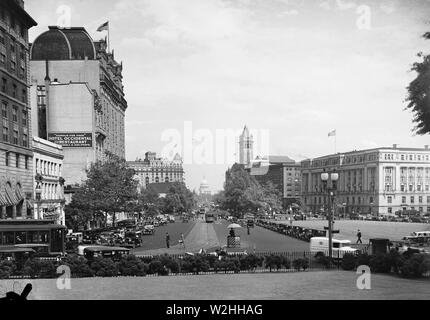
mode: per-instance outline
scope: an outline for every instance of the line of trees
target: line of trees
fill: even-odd
[[[234,164],[226,173],[226,178],[224,186],[224,190],[214,196],[214,199],[221,209],[229,211],[234,216],[239,217],[248,212],[255,213],[259,211],[272,212],[279,212],[282,208],[282,198],[279,191],[278,191],[273,183],[269,182],[263,185],[262,185],[252,176],[248,173],[242,165],[238,164]]]
[[[150,187],[139,190],[139,186],[138,181],[134,179],[135,175],[135,171],[128,167],[125,160],[111,153],[107,152],[105,161],[100,161],[92,164],[87,171],[87,180],[81,185],[73,196],[72,201],[65,207],[66,219],[66,223],[69,228],[76,230],[85,230],[90,223],[94,221],[100,221],[103,226],[107,226],[108,217],[111,217],[113,226],[115,225],[117,214],[122,212],[129,213],[138,213],[140,219],[143,214],[152,216],[160,214],[171,214],[190,211],[194,205],[195,201],[193,194],[183,183],[172,183],[165,198],[160,198],[157,192]]]

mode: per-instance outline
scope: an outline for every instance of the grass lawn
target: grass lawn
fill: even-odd
[[[430,293],[430,279],[418,280],[410,280],[388,275],[373,274],[371,280],[371,290],[358,290],[356,286],[357,276],[355,272],[341,271],[321,271],[315,272],[256,274],[227,274],[192,276],[149,277],[71,279],[72,290],[57,290],[55,279],[39,280],[0,280],[0,295],[4,296],[4,291],[11,291],[15,284],[15,291],[19,293],[28,282],[32,283],[33,289],[29,297],[30,300],[83,300],[92,299],[123,300],[127,299],[136,300],[167,300],[171,299],[186,300],[235,300],[240,299],[257,300],[312,299],[318,300],[333,299],[339,300],[348,299],[370,300],[375,299],[429,299]]]

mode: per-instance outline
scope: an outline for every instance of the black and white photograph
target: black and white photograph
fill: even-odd
[[[266,317],[275,310],[265,303],[288,300],[335,301],[429,300],[430,294],[430,0],[0,0],[0,301],[152,301],[153,319],[182,319]]]

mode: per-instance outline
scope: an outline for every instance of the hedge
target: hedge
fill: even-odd
[[[393,273],[408,278],[418,278],[426,276],[429,271],[430,273],[430,257],[428,254],[418,253],[407,251],[405,253],[401,254],[395,250],[391,250],[389,253],[372,255],[364,254],[353,255],[351,254],[345,254],[341,264],[342,270],[354,270],[361,265],[366,265],[370,267],[371,272],[376,273]]]

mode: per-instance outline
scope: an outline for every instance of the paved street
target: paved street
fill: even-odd
[[[175,254],[187,252],[198,252],[200,249],[211,250],[227,245],[227,237],[229,230],[227,226],[231,223],[224,220],[213,223],[207,223],[202,220],[198,220],[184,226],[179,222],[162,227],[157,228],[155,234],[144,238],[145,243],[144,246],[133,251],[136,254],[161,254],[166,253]],[[276,233],[272,231],[257,226],[250,229],[250,235],[247,235],[247,228],[236,229],[236,233],[241,237],[241,248],[246,249],[250,252],[254,251],[258,252],[271,251],[308,251],[310,247],[308,243]],[[184,232],[185,240],[185,249],[178,244],[178,240],[180,235],[180,230],[183,230],[187,226],[186,232]],[[165,243],[165,233],[167,229],[171,237],[171,248],[166,250]]]
[[[245,299],[250,300],[314,299],[318,300],[331,299],[382,299],[386,300],[395,299],[427,299],[430,295],[430,280],[409,280],[387,275],[373,274],[371,280],[371,290],[358,290],[356,286],[357,276],[354,272],[338,271],[323,271],[317,272],[259,274],[182,276],[160,277],[102,278],[71,279],[71,290],[57,290],[55,279],[43,280],[22,280],[18,281],[6,280],[0,281],[0,288],[11,290],[14,286],[19,293],[26,283],[32,283],[33,289],[29,297],[30,300],[82,300],[91,299],[124,300],[128,299],[135,300],[181,299],[200,300],[226,300]]]

